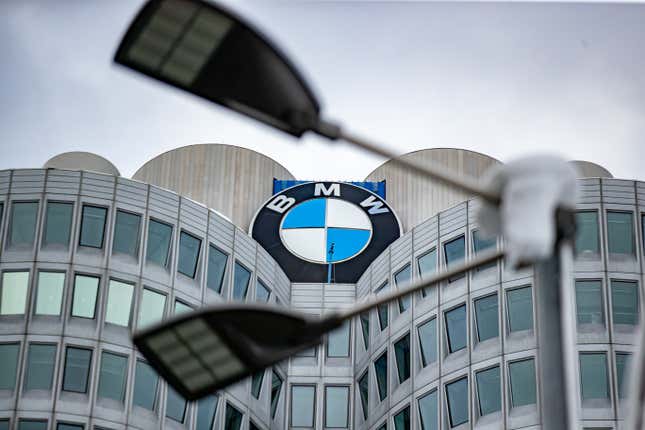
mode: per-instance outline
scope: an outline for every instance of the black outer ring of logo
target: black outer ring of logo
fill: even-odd
[[[338,198],[353,203],[365,212],[372,224],[373,233],[369,245],[357,256],[344,262],[333,264],[333,278],[335,283],[356,283],[371,263],[394,241],[401,236],[401,227],[398,219],[388,204],[377,195],[363,188],[351,184],[332,182],[313,182],[289,188],[271,197],[256,214],[250,228],[251,235],[276,261],[287,275],[291,282],[308,282],[323,283],[327,281],[328,264],[318,264],[304,260],[291,253],[282,243],[279,230],[282,219],[290,210],[298,204],[311,199],[329,197]],[[295,203],[282,213],[270,209],[266,206],[280,195],[295,199]],[[369,207],[363,207],[359,204],[369,198],[373,195],[374,201],[382,203],[382,207],[388,209],[387,213],[369,214]],[[318,196],[314,195],[316,183],[323,184],[325,189],[329,189],[334,184],[338,184],[340,188],[340,196],[322,194]]]

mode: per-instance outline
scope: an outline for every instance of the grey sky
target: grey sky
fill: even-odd
[[[569,158],[584,159],[604,165],[617,177],[645,179],[645,49],[645,4],[579,4],[332,2],[234,0],[224,1],[274,38],[308,77],[322,102],[324,112],[357,133],[386,143],[401,153],[428,147],[459,147],[483,152],[502,160],[539,151],[555,151]],[[114,65],[110,62],[123,31],[141,5],[140,1],[43,1],[5,0],[0,3],[0,168],[39,167],[51,156],[65,151],[86,150],[108,157],[128,178],[147,160],[169,149],[194,143],[217,142],[252,148],[273,157],[300,179],[362,179],[382,161],[344,145],[331,146],[313,135],[300,141]]]

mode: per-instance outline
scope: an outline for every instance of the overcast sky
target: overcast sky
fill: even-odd
[[[480,151],[504,161],[526,154],[546,151],[602,164],[617,177],[645,179],[645,14],[645,4],[570,4],[464,3],[230,0],[224,2],[251,20],[282,47],[313,85],[327,117],[340,120],[349,129],[387,144],[400,153],[431,147],[456,147]],[[1,0],[0,9],[0,168],[39,167],[54,154],[76,150],[95,152],[111,160],[128,178],[148,159],[170,149],[195,143],[214,142],[249,147],[276,159],[300,179],[362,179],[383,161],[343,145],[332,146],[312,135],[300,141],[112,64],[112,57],[123,33],[140,6],[141,1]]]

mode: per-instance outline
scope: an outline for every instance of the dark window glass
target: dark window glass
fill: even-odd
[[[607,228],[608,250],[610,254],[625,254],[634,255],[634,239],[632,213],[630,212],[619,212],[607,211]]]
[[[476,373],[477,391],[479,403],[479,412],[481,416],[496,412],[501,410],[500,374],[500,368],[499,366],[484,370]]]
[[[277,406],[279,401],[281,390],[283,382],[282,378],[274,371],[272,371],[272,376],[271,399],[271,418],[275,418],[277,410]]]
[[[114,232],[113,245],[113,253],[117,254],[118,253],[128,255],[136,258],[138,256],[140,235],[141,216],[139,215],[117,210]]]
[[[2,202],[0,202],[0,228],[2,224],[2,219],[4,207],[4,203]],[[0,430],[2,427],[2,423],[3,425],[4,421],[0,421]]]
[[[260,428],[251,421],[249,421],[249,430],[260,430]]]
[[[580,373],[580,382],[581,386],[582,400],[599,399],[609,399],[609,392],[607,366],[607,358],[605,352],[601,353],[580,353],[579,357]]]
[[[343,325],[329,333],[327,337],[327,357],[349,357],[350,339],[350,324],[346,321]]]
[[[46,421],[32,420],[24,420],[20,419],[18,427],[18,430],[47,430],[48,426],[48,422]]]
[[[0,420],[0,430],[9,430],[9,421],[7,420]],[[0,202],[0,222],[1,224],[2,214],[2,205]]]
[[[631,357],[631,353],[616,352],[616,370],[618,394],[619,398],[623,398],[627,397],[627,393],[625,391],[624,379],[625,377],[625,372],[629,369]]]
[[[449,351],[452,353],[460,350],[466,348],[467,344],[467,331],[466,310],[466,306],[462,305],[445,313],[445,318],[447,331]]]
[[[498,240],[494,237],[486,237],[478,230],[472,232],[473,246],[473,250],[474,256],[481,252],[495,247]],[[480,265],[475,271],[482,271],[492,267],[496,267],[497,263],[496,262],[492,262],[484,265]]]
[[[512,406],[517,407],[536,403],[536,394],[535,371],[534,359],[530,359],[509,363],[509,371],[511,395]]]
[[[387,328],[389,320],[388,309],[388,303],[377,306],[377,313],[379,321],[379,324],[381,331]],[[386,280],[380,287],[375,290],[375,294],[379,294],[381,292],[385,292],[389,285]]]
[[[388,393],[388,389],[387,374],[388,370],[387,365],[387,351],[374,361],[374,367],[376,376],[378,392],[380,401],[383,401],[387,397]]]
[[[637,325],[639,320],[639,303],[638,284],[633,281],[623,281],[611,280],[612,298],[612,312],[614,324]]]
[[[186,232],[182,231],[180,235],[179,251],[178,272],[183,274],[191,278],[195,277],[201,245],[201,240]]]
[[[578,255],[592,254],[599,254],[599,240],[598,217],[598,213],[594,211],[592,212],[577,212],[575,217],[576,223],[575,250]]]
[[[365,349],[366,351],[369,347],[370,339],[370,334],[369,329],[370,319],[369,312],[364,312],[359,317],[360,322],[363,341]]]
[[[239,263],[237,261],[235,264],[234,278],[233,293],[233,299],[238,300],[245,300],[251,275],[251,272]]]
[[[34,242],[36,228],[38,209],[38,202],[14,202],[12,205],[12,211],[10,220],[9,235],[9,244],[12,246],[32,246]]]
[[[146,256],[146,261],[147,261],[165,268],[167,265],[170,246],[172,235],[172,226],[161,222],[150,219],[148,226],[148,234]]]
[[[27,365],[25,381],[25,390],[51,390],[54,371],[54,365],[56,357],[56,345],[34,344],[30,344],[27,359]]]
[[[58,423],[56,429],[57,430],[84,430],[84,425],[80,424]]]
[[[438,418],[437,391],[434,390],[418,399],[418,404],[422,430],[438,430]]]
[[[383,423],[377,430],[387,430],[387,423]]]
[[[240,430],[243,416],[241,412],[229,404],[226,405],[225,417],[224,430]]]
[[[166,417],[178,422],[183,423],[185,418],[186,406],[186,400],[170,386],[168,386],[167,396],[166,403]]]
[[[99,379],[98,396],[108,398],[122,402],[124,401],[126,382],[126,378],[128,363],[127,357],[122,356],[106,352],[103,352],[101,356],[101,365]]]
[[[411,278],[411,267],[408,263],[404,268],[397,272],[394,277],[396,288],[403,288],[410,284]],[[398,305],[400,314],[404,312],[410,307],[410,303],[411,299],[410,296],[406,296],[398,299]]]
[[[66,352],[65,366],[62,390],[83,393],[87,393],[88,381],[92,352],[91,350],[72,347],[67,347]]]
[[[103,247],[104,234],[107,209],[103,207],[99,207],[84,205],[82,212],[82,218],[81,231],[79,245],[88,247],[99,248]]]
[[[0,363],[3,363],[0,367],[0,390],[14,390],[16,381],[18,358],[20,347],[20,343],[13,343],[11,344],[0,344]]]
[[[348,428],[349,391],[349,387],[345,386],[325,386],[325,428]]]
[[[456,381],[446,385],[446,394],[447,398],[450,423],[450,427],[455,427],[469,421],[468,408],[469,408],[468,403],[469,396],[468,395],[468,382],[467,377],[465,377]]]
[[[256,284],[256,291],[255,295],[256,297],[256,301],[263,302],[265,303],[269,301],[270,295],[270,291],[263,281],[258,278]]]
[[[305,386],[291,385],[291,427],[301,427],[310,428],[314,426],[315,408],[315,386]]]
[[[198,401],[197,406],[197,411],[196,430],[211,430],[213,425],[214,420],[217,409],[218,400],[218,396],[214,395],[204,397]]]
[[[444,243],[444,251],[445,259],[447,267],[449,267],[464,260],[465,256],[465,237],[463,235],[459,237],[448,242]]]
[[[99,278],[91,276],[80,275],[76,275],[75,279],[73,295],[72,309],[71,316],[80,317],[93,319],[95,315],[97,295],[99,284]]]
[[[158,375],[150,365],[142,361],[137,361],[135,372],[135,382],[133,400],[134,404],[147,409],[154,410],[157,391],[158,381]]]
[[[437,267],[436,249],[433,249],[418,258],[418,268],[421,279],[426,279],[435,274]],[[429,291],[429,287],[428,287],[421,290],[422,296],[425,297]]]
[[[395,343],[394,346],[395,357],[397,366],[398,378],[400,384],[407,380],[410,376],[410,336],[411,335],[407,334]]]
[[[604,324],[604,318],[602,294],[602,285],[600,280],[575,280],[576,296],[577,322],[579,325],[586,324]]]
[[[533,310],[532,293],[531,286],[507,291],[508,320],[509,328],[511,332],[533,329]]]
[[[477,300],[475,302],[475,313],[476,317],[478,341],[482,342],[488,339],[495,338],[499,335],[498,308],[498,300],[497,293]]]
[[[46,219],[44,224],[43,244],[44,246],[53,245],[60,245],[67,247],[69,243],[70,237],[73,208],[73,203],[47,202]]]
[[[257,399],[259,399],[261,391],[263,379],[264,377],[264,370],[262,370],[252,375],[251,386],[251,394]]]
[[[432,318],[432,319],[422,324],[418,327],[418,331],[422,364],[424,368],[429,364],[435,362],[437,358],[437,341],[436,318]]]
[[[207,287],[220,294],[223,285],[227,262],[228,255],[212,245],[209,245],[208,271],[207,278]]]
[[[395,430],[410,430],[410,411],[409,406],[406,407],[394,416],[394,424]]]
[[[368,375],[369,377],[368,371],[365,371],[363,375],[359,378],[358,382],[358,386],[363,415],[364,420],[367,420],[368,416],[369,394],[369,380]]]

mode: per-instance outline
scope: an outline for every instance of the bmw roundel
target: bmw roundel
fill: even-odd
[[[292,282],[320,282],[355,283],[372,261],[395,240],[402,234],[398,219],[386,202],[377,195],[356,185],[330,182],[312,182],[291,187],[271,197],[257,213],[250,227],[251,236],[265,248],[280,265]]]

